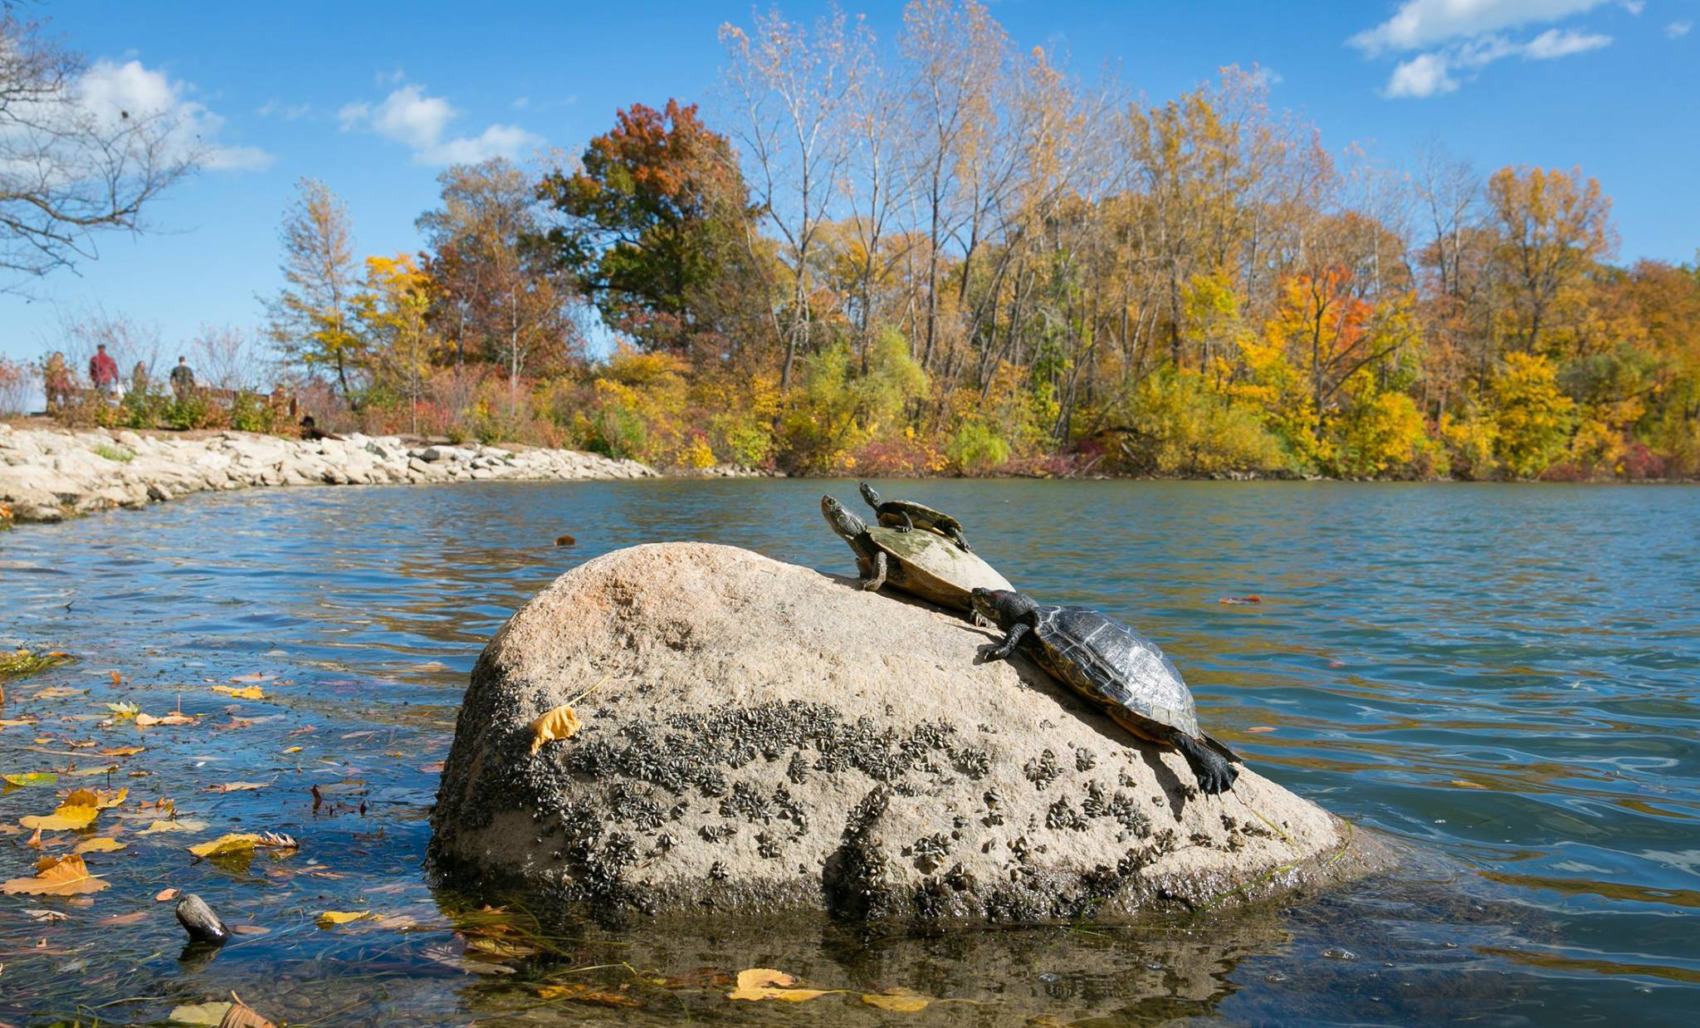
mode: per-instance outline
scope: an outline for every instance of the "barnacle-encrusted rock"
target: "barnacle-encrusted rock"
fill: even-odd
[[[1158,907],[1219,905],[1357,871],[1372,859],[1346,823],[1247,769],[1223,798],[1199,798],[1181,756],[1142,744],[1024,659],[982,664],[976,658],[992,633],[922,605],[862,590],[850,581],[724,546],[675,543],[634,547],[597,558],[561,577],[517,613],[489,645],[472,674],[433,818],[433,857],[450,874],[523,882],[551,895],[609,910],[774,912],[819,908],[850,918],[1024,922],[1109,918]],[[532,752],[534,718],[591,690],[577,705],[583,729]]]

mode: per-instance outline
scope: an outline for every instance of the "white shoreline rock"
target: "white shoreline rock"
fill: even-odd
[[[51,522],[120,507],[136,508],[198,492],[284,485],[429,484],[459,481],[629,479],[659,477],[654,469],[639,462],[565,450],[497,448],[474,445],[408,447],[400,438],[352,434],[341,440],[305,441],[231,431],[200,439],[145,436],[126,430],[19,429],[0,422],[0,503],[11,507],[16,522]]]

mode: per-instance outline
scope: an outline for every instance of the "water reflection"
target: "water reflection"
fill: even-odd
[[[1268,775],[1356,820],[1426,847],[1402,876],[1317,902],[1146,928],[865,939],[818,926],[784,931],[717,925],[606,936],[556,925],[557,942],[495,970],[467,971],[470,940],[458,898],[431,893],[421,874],[428,808],[466,674],[487,636],[527,597],[568,567],[624,544],[686,538],[726,542],[843,574],[851,554],[818,520],[823,489],[854,502],[852,482],[665,482],[233,493],[0,536],[0,642],[46,641],[85,658],[13,692],[4,717],[33,713],[40,723],[0,730],[0,768],[10,772],[96,765],[71,743],[109,736],[82,719],[113,698],[204,714],[196,730],[133,732],[146,750],[87,782],[129,786],[137,799],[169,799],[216,831],[280,830],[304,840],[299,855],[237,868],[188,860],[177,840],[135,839],[145,820],[118,819],[133,846],[89,863],[115,884],[85,908],[54,899],[0,901],[0,1019],[38,1024],[104,1003],[106,1020],[145,1020],[234,989],[277,1019],[433,1023],[623,1020],[891,1020],[849,993],[801,1005],[729,1005],[718,976],[745,966],[778,966],[822,988],[907,988],[943,1000],[908,1018],[945,1023],[1268,1023],[1677,1024],[1700,1016],[1697,681],[1700,658],[1700,495],[1691,490],[1224,484],[945,482],[887,485],[960,516],[979,552],[1039,597],[1104,606],[1158,638],[1195,686],[1203,719]],[[179,964],[177,929],[151,895],[167,885],[201,892],[230,919],[271,929],[239,939],[209,961]],[[643,1001],[636,1009],[539,998],[538,988],[582,974]],[[0,796],[0,822],[47,810],[50,791],[11,788]],[[209,687],[255,671],[274,675],[264,701],[234,701]],[[324,909],[369,910],[386,920],[322,931],[314,920]],[[0,836],[0,877],[23,874],[36,851]],[[208,783],[263,781],[253,792],[206,793]],[[23,912],[50,907],[74,918],[47,923]],[[1218,599],[1252,593],[1264,603],[1224,607]],[[72,698],[37,698],[50,685],[80,690]]]

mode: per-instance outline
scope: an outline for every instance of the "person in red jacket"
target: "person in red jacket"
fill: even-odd
[[[96,353],[89,361],[89,377],[95,389],[104,394],[111,395],[115,393],[119,383],[119,370],[116,362],[107,352],[104,344],[98,344]]]

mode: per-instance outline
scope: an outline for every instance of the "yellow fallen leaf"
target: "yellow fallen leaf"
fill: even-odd
[[[210,1002],[206,1003],[179,1005],[171,1010],[168,1019],[173,1023],[190,1025],[207,1026],[214,1028],[222,1024],[223,1020],[232,1007],[231,1002]]]
[[[35,816],[26,816],[20,819],[21,827],[52,831],[65,830],[77,830],[85,828],[97,818],[100,810],[95,795],[87,790],[78,789],[72,792],[51,815]]]
[[[286,748],[283,752],[285,754],[292,754],[302,752],[303,747],[297,745]]]
[[[547,712],[535,720],[531,725],[534,736],[530,752],[535,755],[546,742],[568,739],[578,732],[582,726],[571,705],[563,705]]]
[[[141,835],[146,835],[170,832],[186,832],[190,833],[204,831],[208,827],[206,822],[190,819],[178,819],[176,820],[155,820],[145,829],[136,834]]]
[[[203,858],[251,851],[258,848],[296,849],[297,844],[293,838],[285,835],[277,835],[269,832],[261,834],[245,833],[225,835],[209,842],[190,847],[189,852],[198,857]]]
[[[50,699],[65,698],[82,694],[86,690],[79,690],[66,687],[59,687],[55,686],[42,689],[34,695],[38,699]]]
[[[340,925],[363,919],[371,915],[369,911],[348,912],[334,911],[327,911],[320,914],[317,920],[318,927],[325,928]]]
[[[861,999],[865,1004],[889,1011],[907,1013],[914,1013],[923,1010],[931,1003],[931,999],[905,989],[895,988],[879,994],[862,994]]]
[[[0,779],[14,786],[31,786],[52,784],[58,782],[58,774],[46,772],[33,772],[20,774],[8,774],[0,775]]]
[[[97,892],[109,887],[109,883],[90,874],[81,856],[72,854],[60,858],[46,857],[38,863],[36,877],[13,879],[0,884],[0,892],[8,894],[24,894],[66,896]]]
[[[125,756],[134,755],[145,751],[145,747],[139,746],[133,746],[129,747],[119,747],[99,750],[100,754],[106,756]]]
[[[758,1001],[771,999],[787,1002],[805,1002],[837,990],[822,990],[789,988],[796,982],[793,976],[776,970],[759,968],[741,971],[737,977],[737,987],[726,998],[736,1000]]]
[[[116,790],[97,789],[93,791],[94,805],[101,810],[113,808],[121,804],[127,797],[128,791],[127,787]],[[81,793],[86,793],[88,790],[77,790]],[[76,796],[78,792],[71,795]]]
[[[245,1004],[236,993],[231,992],[232,1004],[219,1023],[218,1028],[277,1028],[274,1024]]]
[[[128,844],[109,837],[98,837],[80,843],[73,849],[73,853],[80,854],[98,852],[115,852],[128,848]]]
[[[538,987],[537,994],[544,999],[564,999],[569,1001],[591,1005],[620,1008],[637,1008],[643,1006],[642,1002],[623,993],[600,990],[585,984],[558,984]]]
[[[224,693],[239,699],[258,700],[265,699],[266,695],[258,685],[238,688],[229,686],[217,685],[211,687],[213,691]]]
[[[1486,789],[1487,786],[1467,780],[1457,779],[1445,783],[1456,787],[1472,789]]]
[[[132,719],[140,713],[139,707],[134,703],[125,702],[121,703],[105,703],[106,708],[119,720]]]

